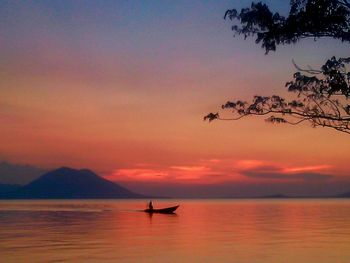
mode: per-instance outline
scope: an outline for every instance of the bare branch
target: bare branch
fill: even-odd
[[[319,69],[313,69],[310,65],[305,68],[299,66],[292,60],[293,65],[298,71],[293,75],[293,79],[285,84],[289,92],[295,95],[294,99],[287,99],[277,95],[267,96],[254,96],[250,102],[239,100],[227,102],[222,106],[222,110],[229,110],[233,113],[231,118],[222,118],[219,113],[210,113],[203,118],[210,121],[217,120],[238,120],[250,116],[265,116],[267,121],[273,123],[281,123],[297,125],[307,121],[314,127],[328,127],[344,133],[350,134],[350,105],[348,101],[350,97],[350,57],[340,58],[332,57]],[[289,17],[282,16],[278,13],[272,13],[267,5],[260,2],[251,4],[250,8],[244,8],[240,12],[235,9],[227,10],[224,18],[229,19],[235,23],[231,28],[235,33],[246,37],[256,37],[255,42],[263,47],[266,52],[275,51],[277,45],[293,44],[304,38],[316,38],[328,37],[350,43],[350,0],[292,0],[290,6]]]

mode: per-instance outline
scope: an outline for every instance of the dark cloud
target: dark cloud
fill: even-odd
[[[29,165],[13,164],[6,162],[0,162],[0,183],[7,184],[25,184],[37,178],[41,175],[46,172],[46,170],[33,166]]]
[[[309,181],[326,180],[334,177],[333,175],[317,173],[295,173],[289,174],[275,171],[253,170],[248,170],[250,171],[245,171],[241,172],[242,175],[253,178],[266,179],[273,179],[294,180],[302,180]]]
[[[259,166],[255,168],[247,169],[249,170],[245,170],[243,171],[253,172],[266,173],[270,172],[271,173],[280,172],[281,168],[277,167],[278,166],[266,165],[262,165],[264,166]]]

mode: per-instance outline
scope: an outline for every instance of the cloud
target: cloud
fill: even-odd
[[[293,181],[298,180],[309,181],[326,180],[334,177],[333,175],[322,173],[318,171],[326,169],[330,167],[329,165],[321,165],[298,167],[289,167],[287,168],[275,165],[264,165],[262,166],[255,167],[251,169],[247,169],[240,171],[241,174],[247,177],[259,179],[268,179],[285,180],[289,180]]]
[[[167,177],[168,177],[168,173],[164,171],[155,169],[135,168],[129,168],[127,169],[119,169],[115,171],[112,175],[108,176],[109,179],[114,180],[143,180],[161,180]]]
[[[46,172],[44,169],[29,165],[13,164],[6,162],[0,162],[0,183],[11,184],[26,184],[37,178]]]
[[[147,164],[142,165],[138,164],[133,167],[120,169],[115,170],[111,175],[107,175],[106,178],[120,182],[123,181],[142,181],[170,183],[202,183],[206,184],[210,183],[214,183],[218,181],[225,181],[229,177],[226,171],[223,171],[214,167],[214,164],[210,165],[209,162],[207,165],[196,163],[192,165],[176,165],[162,166],[156,165],[152,166]]]
[[[245,159],[241,160],[233,159],[216,159],[213,161],[210,158],[206,159],[201,159],[196,162],[188,163],[179,163],[167,165],[152,164],[146,163],[138,163],[133,167],[116,170],[113,177],[107,178],[114,180],[135,191],[148,195],[157,194],[161,196],[184,197],[246,197],[272,195],[280,193],[292,196],[325,196],[348,191],[350,183],[350,181],[340,182],[338,174],[331,175],[333,171],[331,165],[314,163],[305,165],[276,163],[263,160],[253,160]]]
[[[256,167],[261,167],[266,164],[263,161],[259,160],[240,160],[235,163],[236,167],[240,169],[252,169]]]
[[[204,166],[172,166],[169,168],[182,171],[194,172],[198,172],[208,170],[208,168]]]
[[[254,178],[265,179],[272,179],[293,180],[300,180],[309,181],[326,180],[334,177],[333,175],[318,173],[292,173],[294,174],[277,172],[255,171],[245,171],[241,173],[248,177]]]
[[[274,164],[266,162],[258,161],[243,160],[238,162],[237,163],[237,167],[240,168],[239,173],[246,177],[262,180],[272,180],[295,181],[322,181],[330,179],[336,176],[334,176],[323,172],[333,166],[325,164],[319,165],[311,165],[291,167],[287,167],[283,165],[279,164]]]
[[[279,181],[283,180],[285,182],[310,181],[314,182],[327,180],[335,177],[328,172],[324,172],[332,166],[326,164],[318,165],[319,164],[300,166],[288,166],[281,164],[269,162],[261,160],[249,160],[215,159],[214,163],[211,159],[203,160],[203,159],[193,163],[179,164],[166,166],[152,165],[146,163],[142,164],[138,163],[133,167],[128,167],[116,170],[107,178],[117,181],[146,181],[168,183],[212,184],[236,182],[254,183],[253,179],[261,184],[261,180]]]
[[[285,168],[284,171],[287,172],[298,172],[315,171],[324,170],[332,167],[329,165],[313,165],[315,166],[311,166],[295,167]]]

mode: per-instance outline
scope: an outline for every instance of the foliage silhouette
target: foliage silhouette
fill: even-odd
[[[256,115],[268,115],[267,121],[274,123],[282,123],[297,124],[307,121],[314,127],[320,126],[332,128],[338,131],[350,134],[350,106],[348,102],[350,94],[350,58],[340,58],[332,57],[318,70],[309,68],[303,69],[294,64],[298,71],[293,75],[293,80],[286,83],[288,90],[296,95],[295,99],[289,100],[276,95],[268,96],[255,96],[251,102],[239,100],[226,102],[221,108],[232,110],[234,117],[226,119],[220,117],[219,113],[210,113],[203,118],[210,122],[214,120],[237,120],[247,116]],[[346,0],[291,0],[289,16],[285,18],[278,13],[272,13],[264,3],[252,3],[250,8],[243,8],[240,13],[235,9],[227,10],[224,17],[239,23],[232,26],[234,32],[245,37],[256,37],[255,42],[263,47],[266,52],[275,51],[277,45],[292,44],[304,38],[311,37],[315,39],[323,37],[330,37],[345,42],[350,42],[350,2]]]

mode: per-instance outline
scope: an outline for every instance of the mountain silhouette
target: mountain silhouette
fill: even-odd
[[[259,197],[259,198],[272,199],[276,198],[276,199],[280,198],[284,199],[285,198],[291,198],[293,197],[282,194],[271,194],[273,195],[268,195]]]
[[[337,197],[342,198],[349,198],[350,196],[350,192],[345,192],[347,193],[343,193],[337,196]]]
[[[0,182],[0,193],[5,193],[13,191],[18,189],[19,187],[20,189],[20,185],[8,184],[1,184]]]
[[[113,198],[143,198],[147,197],[132,192],[125,188],[103,178],[99,176],[90,170],[84,169],[79,170],[66,167],[63,167],[58,169],[48,172],[32,182],[13,191],[1,194],[0,197],[4,199],[90,199]]]

